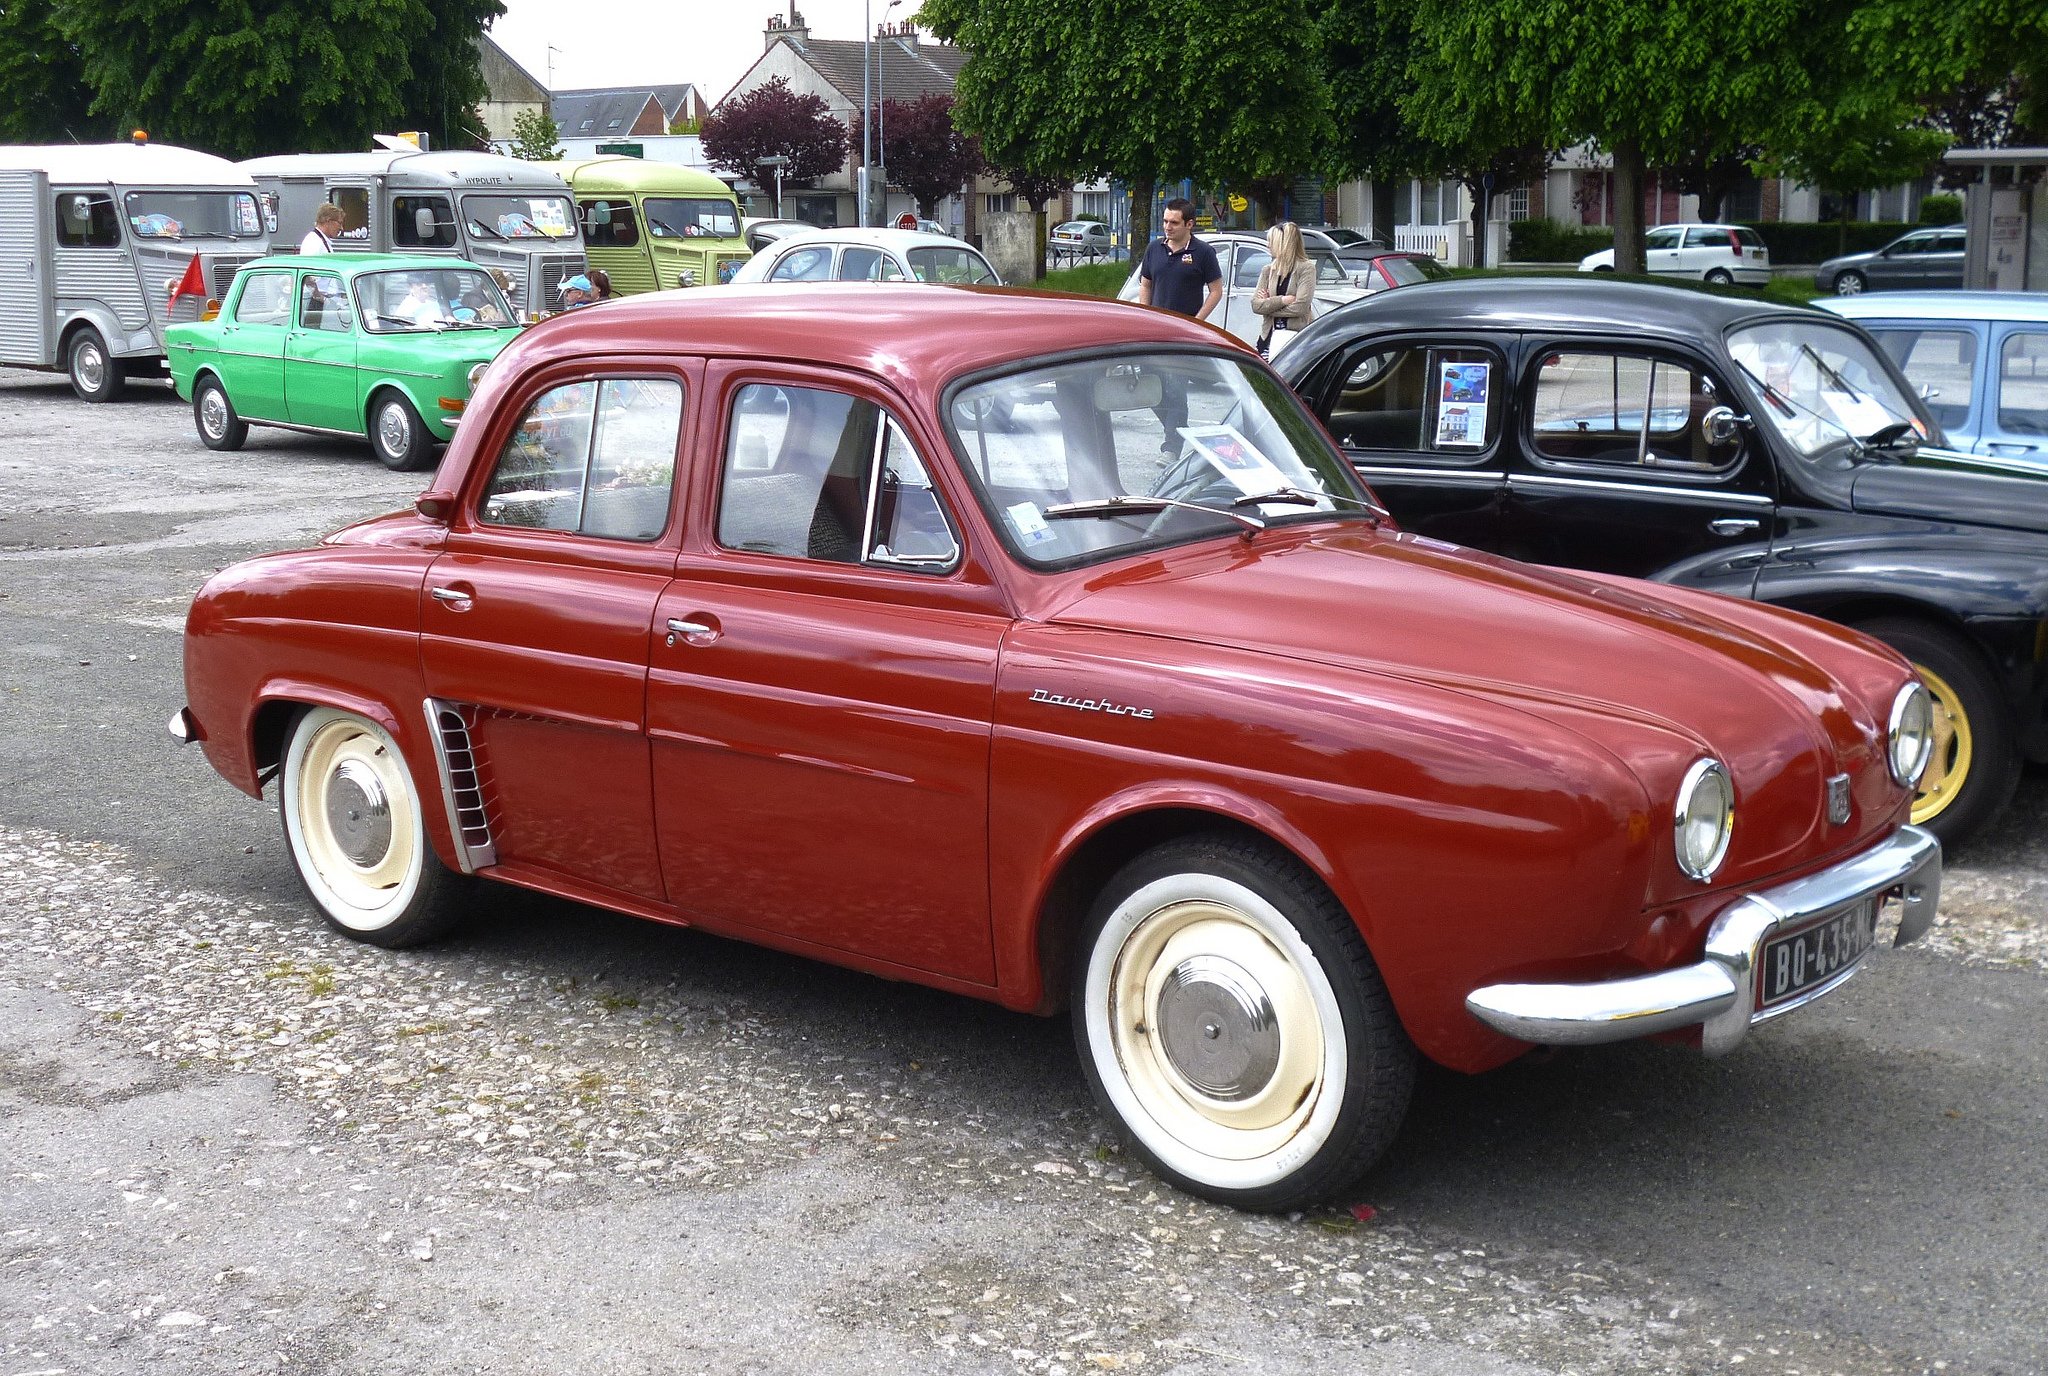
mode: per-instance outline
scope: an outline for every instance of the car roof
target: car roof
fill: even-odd
[[[2038,322],[2048,320],[2048,295],[2031,292],[1960,291],[1886,292],[1828,299],[1816,303],[1849,319],[1920,319],[1961,321],[1984,320]]]
[[[1426,282],[1369,295],[1322,318],[1334,326],[1349,322],[1431,329],[1536,327],[1572,331],[1697,337],[1703,328],[1714,333],[1756,319],[1810,316],[1808,308],[1724,296],[1673,285],[1598,280],[1590,274],[1559,274],[1544,276],[1473,278]]]
[[[321,254],[278,254],[258,259],[242,266],[244,270],[263,268],[317,267],[348,275],[377,270],[402,269],[440,269],[463,268],[482,272],[483,268],[467,260],[441,255],[342,252]]]
[[[741,285],[621,297],[597,309],[564,313],[528,331],[507,358],[519,366],[540,357],[641,353],[763,358],[861,371],[886,377],[914,396],[961,372],[1085,348],[1093,341],[1113,350],[1135,343],[1236,350],[1239,346],[1215,328],[1171,312],[1103,299],[990,287],[821,282],[800,293],[769,285]]]
[[[381,176],[400,172],[418,180],[442,183],[453,191],[505,194],[539,191],[567,194],[567,184],[545,163],[538,164],[496,154],[456,150],[429,152],[385,149],[367,152],[283,154],[245,160],[238,166],[253,177],[315,177],[331,175]]]
[[[900,251],[929,246],[950,247],[970,247],[961,240],[949,236],[921,230],[906,230],[889,227],[844,227],[840,228],[809,228],[779,237],[775,242],[775,248],[802,243],[850,243],[891,248]]]
[[[197,150],[164,144],[107,143],[103,144],[24,145],[0,146],[0,168],[44,171],[55,188],[77,183],[140,187],[173,187],[199,189],[255,189],[251,176],[231,161]]]
[[[621,155],[608,155],[585,159],[555,161],[550,167],[579,192],[587,194],[604,190],[642,193],[732,197],[730,185],[710,173],[674,164]]]

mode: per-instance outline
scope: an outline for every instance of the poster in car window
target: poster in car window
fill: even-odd
[[[1487,430],[1491,362],[1443,362],[1439,364],[1440,381],[1435,443],[1439,447],[1484,447]]]

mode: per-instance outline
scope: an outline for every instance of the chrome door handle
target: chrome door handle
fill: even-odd
[[[1732,536],[1758,531],[1761,527],[1761,522],[1754,518],[1722,518],[1709,521],[1709,529],[1717,535]]]
[[[462,612],[471,609],[474,604],[473,594],[457,588],[445,587],[435,587],[430,590],[431,597],[449,606],[452,611]]]
[[[717,638],[720,632],[716,626],[706,622],[676,618],[669,618],[666,623],[668,632],[666,643],[672,647],[681,639],[695,645],[709,644]]]
[[[1986,441],[1985,448],[1993,454],[2027,454],[2036,452],[2036,446],[2024,443],[2010,442],[1994,442]]]

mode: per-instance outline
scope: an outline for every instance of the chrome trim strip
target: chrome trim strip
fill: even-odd
[[[337,436],[355,439],[365,439],[365,432],[330,428],[273,420],[260,419],[246,416],[242,418],[249,426],[275,428],[307,434]]]
[[[1860,968],[1861,960],[1792,1000],[1760,1012],[1756,1009],[1757,964],[1767,940],[1824,919],[1856,903],[1896,896],[1902,905],[1893,947],[1916,941],[1931,926],[1939,901],[1942,859],[1940,845],[1930,833],[1909,824],[1868,850],[1815,874],[1739,898],[1714,918],[1700,962],[1656,973],[1594,983],[1500,984],[1484,986],[1467,995],[1466,1007],[1475,1017],[1509,1036],[1535,1044],[1586,1045],[1627,1039],[1702,1023],[1702,1049],[1708,1056],[1723,1056],[1740,1044],[1753,1026],[1810,1003],[1838,987]]]
[[[460,871],[468,875],[497,864],[497,859],[482,789],[482,783],[467,723],[456,705],[430,697],[422,702]]]
[[[1653,495],[1661,497],[1676,497],[1762,508],[1774,507],[1775,499],[1762,495],[1714,490],[1627,483],[1610,480],[1542,475],[1511,474],[1508,478],[1509,485],[1572,491],[1586,489],[1635,495]]]
[[[1367,477],[1414,478],[1476,486],[1503,486],[1506,476],[1497,471],[1482,472],[1460,469],[1439,469],[1431,467],[1410,467],[1360,464],[1355,462],[1351,465],[1355,472]]]

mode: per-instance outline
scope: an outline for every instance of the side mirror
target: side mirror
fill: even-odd
[[[83,195],[74,195],[69,202],[70,219],[82,223],[89,219],[90,211],[90,203],[89,198]]]
[[[430,489],[421,493],[416,499],[415,506],[417,513],[427,520],[445,524],[455,508],[456,494],[447,491]]]
[[[437,219],[431,207],[423,206],[414,211],[414,224],[416,237],[423,241],[430,241],[435,238],[437,230]]]
[[[1721,448],[1735,443],[1740,439],[1741,426],[1749,421],[1747,416],[1739,416],[1730,408],[1724,405],[1712,407],[1702,418],[1702,431],[1710,447]]]

